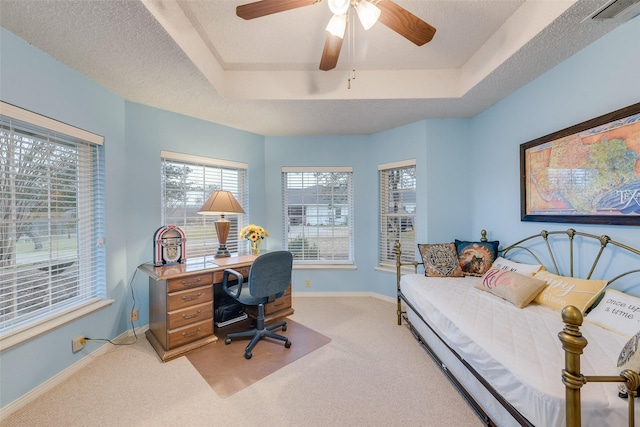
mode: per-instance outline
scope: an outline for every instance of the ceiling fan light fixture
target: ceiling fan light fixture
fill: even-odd
[[[381,11],[377,6],[367,0],[360,0],[356,6],[356,11],[360,21],[365,30],[369,29],[378,21]]]
[[[351,1],[352,0],[328,0],[328,5],[331,11],[334,15],[342,15],[346,14],[350,5]]]
[[[343,38],[346,30],[347,22],[347,14],[343,14],[341,15],[334,15],[329,22],[326,28],[327,31],[333,35],[338,37]]]

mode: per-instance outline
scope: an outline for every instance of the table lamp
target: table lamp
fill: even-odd
[[[224,218],[225,213],[245,213],[243,209],[230,191],[215,191],[197,213],[204,215],[220,215],[220,219],[215,222],[215,227],[219,242],[219,246],[218,250],[214,256],[215,258],[230,257],[230,253],[226,247],[226,243],[230,228],[230,221]]]

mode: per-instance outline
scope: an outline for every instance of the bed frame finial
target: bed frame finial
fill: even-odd
[[[579,309],[573,306],[568,306],[562,309],[562,318],[565,325],[564,329],[558,335],[565,353],[565,367],[562,371],[562,381],[565,385],[566,411],[566,427],[579,427],[581,424],[581,409],[580,394],[581,388],[586,382],[584,375],[581,373],[580,362],[580,356],[588,343],[580,331],[580,327],[583,322],[583,316]]]
[[[481,232],[481,237],[480,241],[485,242],[487,242],[487,231],[484,229],[482,229]]]

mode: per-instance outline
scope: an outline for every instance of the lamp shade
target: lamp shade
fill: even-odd
[[[352,0],[328,0],[328,4],[329,8],[334,15],[341,15],[346,14],[350,5],[351,1]]]
[[[380,9],[372,3],[367,0],[361,0],[357,3],[356,10],[357,14],[365,30],[370,29],[377,21],[381,13]]]
[[[240,214],[245,213],[243,209],[230,191],[215,191],[209,198],[197,213],[204,215],[213,215],[229,213],[238,213]]]
[[[346,30],[347,24],[347,14],[341,15],[334,15],[329,22],[326,28],[327,31],[333,35],[338,37],[343,38]]]

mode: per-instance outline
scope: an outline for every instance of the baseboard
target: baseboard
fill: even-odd
[[[301,297],[371,297],[393,303],[397,302],[397,297],[391,297],[373,292],[292,292],[292,297],[296,298]]]
[[[0,409],[0,425],[5,418],[33,401],[54,387],[63,382],[82,369],[87,366],[97,357],[107,353],[114,348],[111,344],[105,343],[76,362],[33,389],[14,401]],[[134,336],[133,330],[128,330],[112,340],[115,341],[125,340],[130,337]],[[144,336],[144,332],[148,329],[148,325],[144,325],[135,329],[135,332],[138,337]]]

